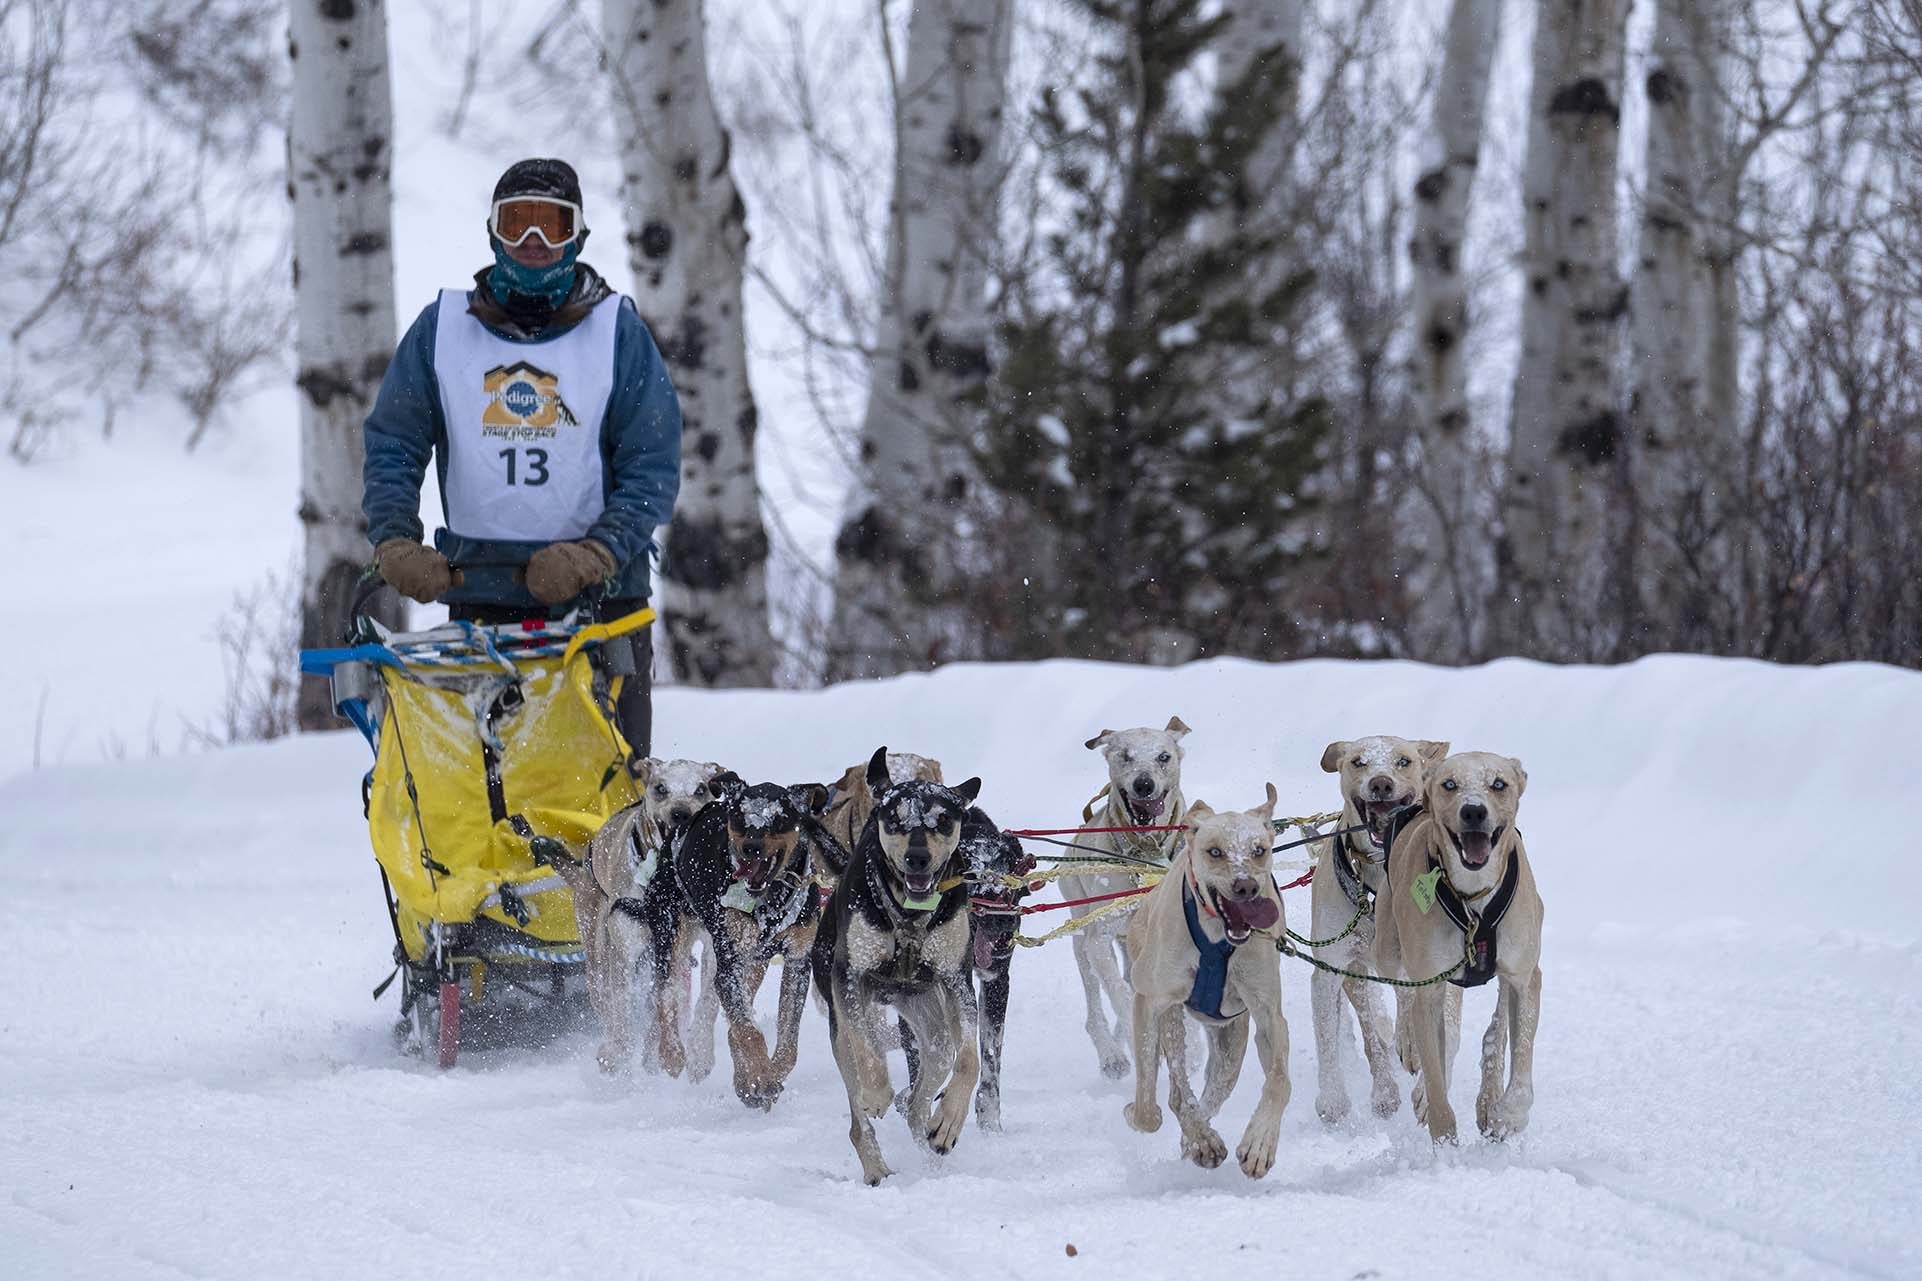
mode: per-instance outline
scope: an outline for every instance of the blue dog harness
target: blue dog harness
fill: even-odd
[[[1245,1016],[1246,1010],[1228,1014],[1222,1014],[1221,1005],[1224,996],[1228,966],[1237,946],[1225,938],[1218,942],[1210,941],[1201,928],[1197,905],[1185,877],[1182,889],[1184,912],[1190,937],[1199,952],[1199,967],[1190,993],[1185,1003],[1188,1010],[1204,1019],[1220,1022]]]

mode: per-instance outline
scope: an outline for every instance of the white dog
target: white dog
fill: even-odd
[[[1373,964],[1376,902],[1385,885],[1389,823],[1397,810],[1419,801],[1424,770],[1447,756],[1448,743],[1384,736],[1329,743],[1321,758],[1321,769],[1340,776],[1343,807],[1337,831],[1345,833],[1317,843],[1319,856],[1312,884],[1312,938],[1334,940],[1315,952],[1320,959],[1345,970],[1363,972]],[[1376,1115],[1390,1116],[1400,1104],[1389,1023],[1373,984],[1316,970],[1310,979],[1318,1069],[1317,1113],[1328,1123],[1340,1122],[1349,1114],[1350,1104],[1340,1062],[1342,995],[1346,995],[1359,1020],[1363,1050],[1372,1078],[1371,1103]]]
[[[1172,717],[1164,729],[1103,730],[1084,745],[1103,753],[1110,781],[1084,814],[1092,827],[1144,827],[1176,824],[1182,812],[1180,740],[1191,731],[1178,717]],[[1123,967],[1129,915],[1118,912],[1070,936],[1087,1006],[1086,1029],[1098,1053],[1104,1076],[1119,1079],[1128,1071],[1129,997]],[[1144,863],[1144,871],[1168,865],[1181,832],[1091,833],[1078,838],[1076,844]],[[1123,873],[1062,876],[1062,897],[1069,901],[1118,893],[1136,887],[1138,880]],[[1069,909],[1076,918],[1095,910],[1103,904],[1090,904]],[[1112,1028],[1102,1005],[1104,993],[1114,1013]]]

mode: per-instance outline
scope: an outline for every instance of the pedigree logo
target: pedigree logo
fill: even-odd
[[[524,362],[489,369],[482,378],[486,404],[482,415],[483,435],[518,440],[550,438],[557,434],[557,426],[578,426],[578,419],[560,396],[557,376]]]

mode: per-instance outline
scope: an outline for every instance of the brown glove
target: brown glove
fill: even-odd
[[[452,569],[444,555],[436,549],[407,538],[393,538],[381,543],[375,550],[375,567],[381,578],[402,594],[424,604],[433,602],[462,581],[462,574]]]
[[[543,605],[554,605],[570,600],[589,587],[613,576],[618,567],[611,553],[601,543],[591,540],[550,544],[533,554],[526,565],[525,580],[529,592]]]

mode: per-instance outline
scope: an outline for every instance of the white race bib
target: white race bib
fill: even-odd
[[[604,463],[600,446],[601,427],[612,390],[619,295],[602,300],[581,322],[556,338],[536,343],[513,342],[496,336],[469,312],[465,291],[449,290],[441,294],[437,326],[435,368],[447,430],[445,501],[448,530],[470,539],[545,542],[575,540],[585,535],[604,510]]]

